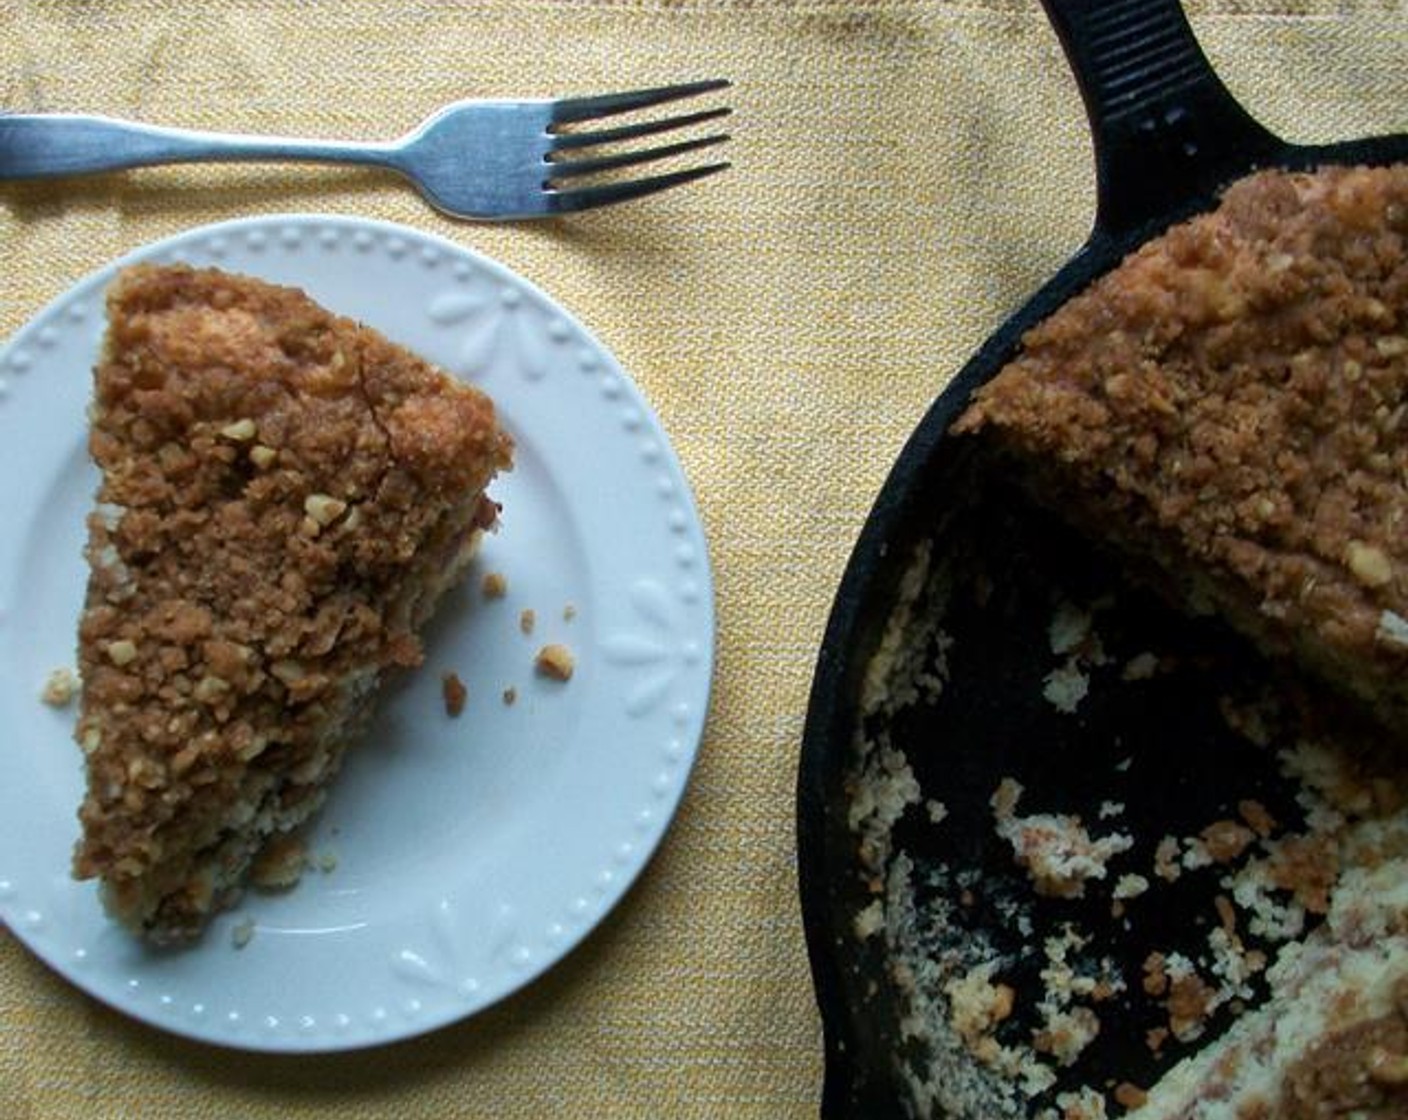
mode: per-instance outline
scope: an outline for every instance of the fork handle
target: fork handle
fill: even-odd
[[[160,127],[90,115],[58,114],[0,114],[0,180],[54,178],[122,170],[165,163],[224,161],[297,161],[346,163],[395,167],[394,145],[342,143],[215,133]]]

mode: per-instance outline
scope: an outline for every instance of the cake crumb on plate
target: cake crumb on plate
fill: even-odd
[[[446,714],[452,718],[458,717],[463,711],[467,697],[467,689],[458,675],[451,670],[442,674],[442,693]]]
[[[44,703],[54,707],[63,707],[68,705],[77,693],[80,683],[77,674],[67,666],[53,669],[46,678],[41,691],[41,699]]]
[[[256,927],[254,920],[249,917],[245,917],[232,928],[231,935],[231,943],[236,950],[244,949],[250,942],[254,935]]]
[[[575,659],[571,650],[565,645],[558,643],[551,643],[541,648],[535,659],[535,666],[541,675],[560,681],[567,681],[572,677],[575,666]]]

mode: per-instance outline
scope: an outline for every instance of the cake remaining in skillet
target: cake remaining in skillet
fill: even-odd
[[[1172,880],[1210,861],[1223,867],[1219,908],[1227,944],[1204,959],[1150,956],[1142,976],[1113,971],[1107,984],[1169,1008],[1163,1035],[1195,1048],[1151,1084],[1095,1085],[1057,1098],[1035,1114],[1066,1120],[1124,1114],[1152,1120],[1297,1120],[1342,1115],[1408,1117],[1408,817],[1400,761],[1408,733],[1408,166],[1258,172],[1228,187],[1218,207],[1152,240],[1025,335],[1018,355],[979,391],[953,431],[978,437],[1041,503],[1123,557],[1128,570],[1191,614],[1218,614],[1273,658],[1287,656],[1375,718],[1367,741],[1327,732],[1324,718],[1309,733],[1246,731],[1303,784],[1296,798],[1302,824],[1278,837],[1227,784],[1228,819],[1204,834],[1239,841],[1225,863],[1195,836],[1137,879],[1138,892],[1156,900],[1163,872]],[[1090,1000],[1019,1046],[996,1030],[1029,995],[1008,981],[1013,961],[936,952],[941,933],[962,923],[923,911],[927,941],[910,943],[917,896],[890,871],[882,916],[916,1033],[938,1054],[963,1055],[915,1094],[934,1115],[1025,1115],[1014,1085],[1033,1097],[1098,1035],[1103,1009]],[[1070,863],[1094,818],[1045,814],[1018,819],[1008,805],[1007,833],[1018,865],[1037,867],[1013,832]],[[1245,1000],[1254,976],[1261,995],[1214,1038],[1196,1046],[1213,1012]],[[1295,923],[1268,926],[1261,905],[1268,891],[1302,910]],[[1132,862],[1118,853],[1156,841],[1135,829],[1116,834],[1111,882]],[[1033,870],[1033,896],[1051,895]]]
[[[372,331],[326,311],[299,291],[217,271],[141,265],[122,271],[108,293],[108,333],[96,372],[89,447],[102,475],[86,551],[92,569],[79,634],[82,706],[76,734],[86,757],[87,787],[74,871],[101,880],[104,903],[123,924],[157,942],[191,937],[251,873],[287,880],[290,833],[317,809],[385,671],[420,662],[418,630],[465,567],[480,533],[496,519],[484,487],[510,463],[512,446],[487,398]]]
[[[1364,705],[1395,737],[1408,739],[1408,166],[1257,173],[1229,187],[1218,209],[1188,221],[1148,244],[1025,336],[1020,354],[983,388],[954,430],[982,433],[1017,461],[1045,500],[1120,548],[1154,581],[1195,612],[1217,611],[1271,655],[1292,654],[1305,668]]]

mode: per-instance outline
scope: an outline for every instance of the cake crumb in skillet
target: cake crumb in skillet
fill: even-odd
[[[1016,806],[1024,791],[1020,783],[1007,777],[990,798],[998,834],[1011,845],[1017,862],[1027,870],[1038,895],[1061,898],[1081,898],[1088,880],[1106,878],[1110,858],[1133,847],[1133,837],[1116,832],[1098,839],[1092,837],[1078,817],[1064,814],[1040,813],[1022,817],[1015,814]]]

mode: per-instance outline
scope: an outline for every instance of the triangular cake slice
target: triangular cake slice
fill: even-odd
[[[318,808],[386,670],[420,662],[419,629],[466,566],[481,531],[493,524],[498,509],[484,494],[495,473],[510,466],[512,447],[488,398],[367,328],[329,313],[299,291],[216,270],[138,265],[122,271],[108,291],[108,331],[96,374],[89,447],[102,477],[89,527],[90,579],[78,635],[83,701],[76,734],[86,759],[87,783],[74,874],[99,879],[106,908],[123,924],[159,943],[190,937],[237,894],[255,859],[288,836]]]
[[[1124,551],[1138,569],[1192,610],[1214,609],[1274,656],[1286,654],[1371,712],[1391,735],[1408,742],[1408,166],[1258,172],[1228,188],[1217,210],[1191,220],[1150,242],[1028,334],[1021,353],[980,391],[956,430],[984,432],[1046,502]]]

